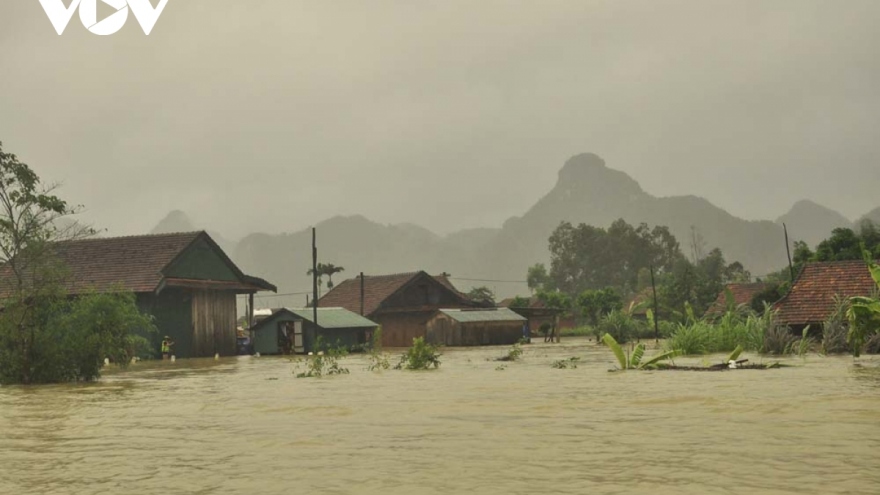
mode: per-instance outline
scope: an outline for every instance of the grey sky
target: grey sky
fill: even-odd
[[[852,218],[880,205],[880,98],[880,2],[871,0],[597,1],[424,1],[171,0],[149,38],[131,17],[122,32],[105,38],[88,33],[76,15],[63,36],[58,37],[37,0],[11,0],[0,4],[0,141],[46,178],[63,182],[62,196],[87,207],[86,219],[116,235],[145,232],[171,209],[182,209],[207,226],[236,237],[250,231],[282,232],[300,229],[335,214],[360,213],[382,223],[414,222],[441,233],[467,227],[498,226],[508,217],[522,213],[553,185],[564,159],[583,151],[596,152],[612,167],[629,173],[654,195],[697,194],[744,218],[776,218],[800,198],[811,198]]]

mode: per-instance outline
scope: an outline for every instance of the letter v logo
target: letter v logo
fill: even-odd
[[[43,7],[53,26],[60,36],[64,31],[72,18],[74,13],[82,0],[72,0],[70,6],[65,8],[62,0],[39,0]]]
[[[160,0],[155,10],[149,0],[128,0],[128,4],[143,30],[145,35],[149,35],[157,22],[169,0]]]

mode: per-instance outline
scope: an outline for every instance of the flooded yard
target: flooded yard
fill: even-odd
[[[109,373],[97,384],[25,388],[0,387],[0,494],[84,494],[129,493],[278,494],[301,493],[362,494],[544,493],[759,494],[876,494],[880,485],[880,359],[823,356],[785,359],[796,367],[762,371],[746,370],[712,373],[662,371],[607,373],[615,364],[611,352],[582,339],[567,339],[561,344],[528,344],[520,362],[498,363],[506,347],[445,349],[440,370],[427,372],[368,372],[366,356],[350,356],[341,362],[352,374],[319,379],[294,379],[294,365],[286,358],[248,357],[139,364],[126,371]],[[576,369],[553,369],[553,361],[580,356]],[[700,364],[703,358],[676,359],[677,363]],[[774,361],[747,354],[754,361]]]

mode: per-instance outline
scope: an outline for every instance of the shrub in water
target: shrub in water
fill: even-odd
[[[395,367],[395,369],[422,370],[430,369],[431,367],[436,368],[441,364],[439,358],[441,354],[438,351],[438,347],[434,345],[426,343],[423,337],[413,338],[413,346],[403,354],[400,361]]]

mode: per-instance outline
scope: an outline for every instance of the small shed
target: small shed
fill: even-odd
[[[263,318],[253,327],[254,351],[263,354],[285,354],[314,352],[322,349],[317,349],[317,342],[320,337],[325,347],[345,347],[350,349],[365,345],[370,339],[378,324],[344,308],[318,308],[318,326],[314,324],[313,308],[280,308],[272,310],[272,314]]]
[[[430,343],[451,346],[508,345],[529,337],[528,319],[507,308],[483,308],[481,309],[441,309],[427,323],[426,341]]]
[[[303,319],[286,308],[280,308],[272,310],[262,310],[254,313],[258,321],[251,329],[253,352],[266,355],[301,353],[306,352],[303,334]]]

